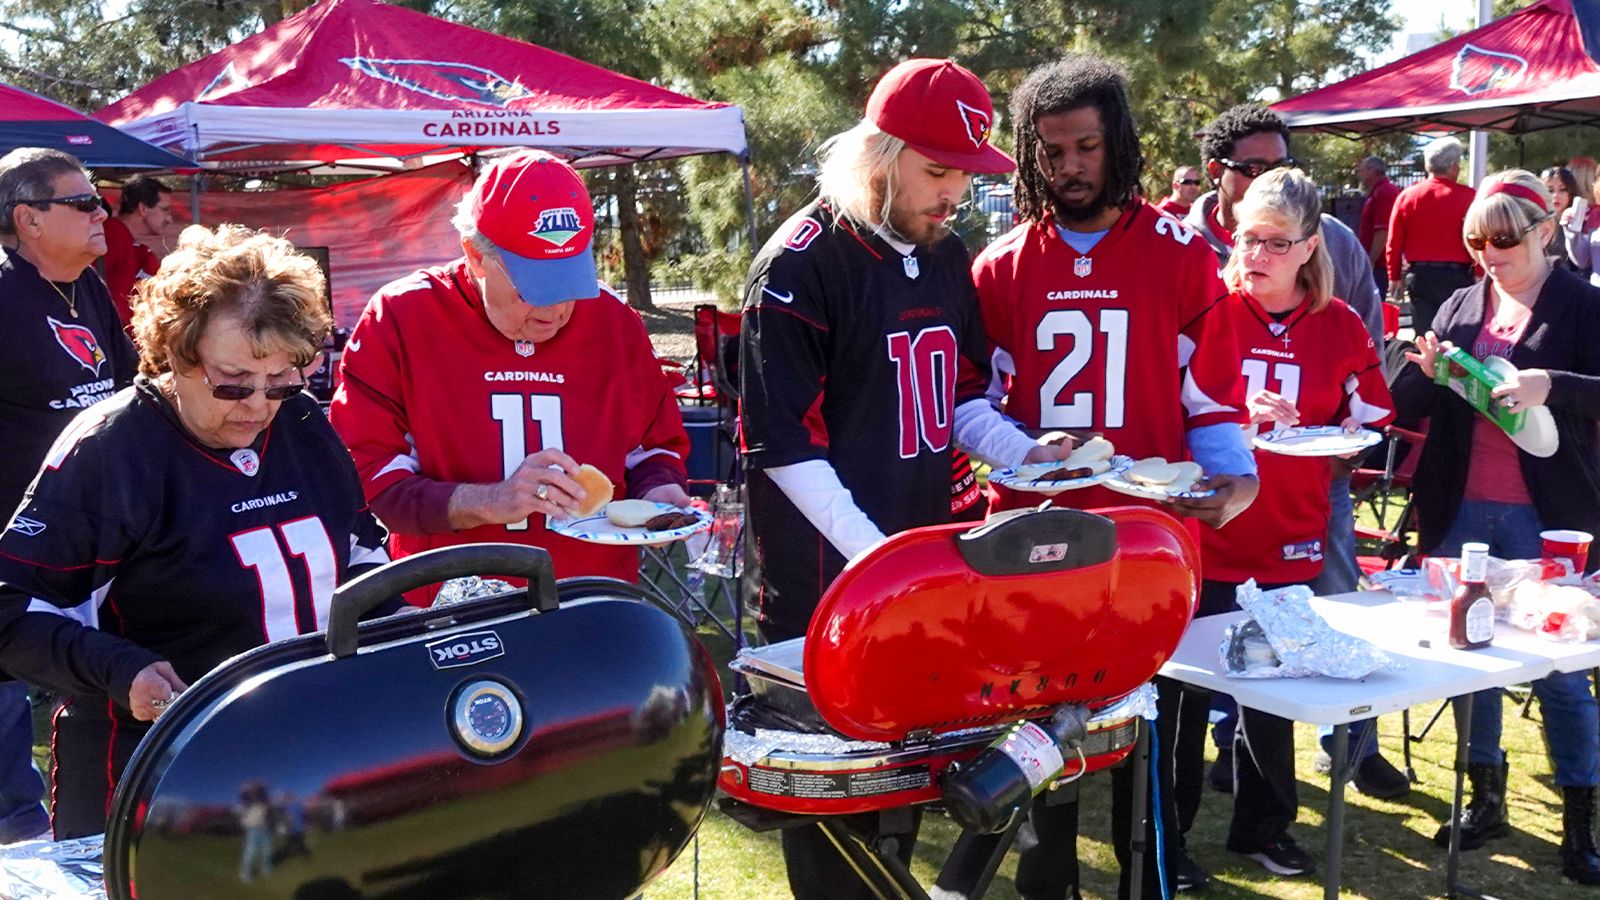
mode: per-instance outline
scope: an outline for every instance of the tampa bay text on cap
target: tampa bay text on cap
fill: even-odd
[[[472,190],[471,212],[480,233],[497,247],[507,273],[524,302],[538,307],[598,296],[599,292],[593,252],[594,210],[588,191],[575,170],[563,161],[542,152],[523,152],[496,161],[479,177]]]

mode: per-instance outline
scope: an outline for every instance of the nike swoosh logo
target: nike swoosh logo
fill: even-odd
[[[770,287],[763,286],[763,292],[783,303],[792,303],[794,296],[792,292],[786,293],[780,293],[771,289]]]
[[[359,352],[361,344],[360,340],[349,340],[346,345],[348,350]]]

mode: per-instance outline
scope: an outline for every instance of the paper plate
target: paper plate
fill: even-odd
[[[1366,428],[1352,433],[1337,425],[1319,426],[1299,426],[1273,430],[1257,435],[1253,443],[1256,448],[1284,455],[1310,457],[1341,456],[1361,451],[1382,442],[1382,434]]]
[[[1146,484],[1125,480],[1122,476],[1124,471],[1111,473],[1109,477],[1103,477],[1099,485],[1113,491],[1129,496],[1145,499],[1160,501],[1180,499],[1202,499],[1216,495],[1216,490],[1190,491],[1171,491],[1163,486]]]
[[[647,546],[660,546],[680,540],[710,527],[714,516],[709,510],[676,507],[665,503],[655,503],[661,512],[678,512],[696,515],[696,522],[679,528],[660,531],[648,531],[641,527],[622,527],[612,524],[603,512],[576,519],[565,518],[549,520],[548,526],[551,531],[574,539],[597,544]]]
[[[1044,480],[1029,476],[1044,473],[1061,467],[1061,463],[1037,463],[994,470],[989,475],[990,482],[1015,491],[1052,494],[1064,491],[1079,489],[1099,484],[1107,478],[1126,470],[1134,462],[1130,456],[1115,455],[1109,461],[1111,468],[1100,474],[1081,478],[1062,480]]]

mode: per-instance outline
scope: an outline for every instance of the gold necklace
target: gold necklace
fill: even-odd
[[[72,294],[70,299],[66,293],[61,291],[57,285],[51,280],[46,278],[44,279],[69,307],[69,311],[73,318],[78,318],[79,314],[76,308],[76,282],[72,282]]]

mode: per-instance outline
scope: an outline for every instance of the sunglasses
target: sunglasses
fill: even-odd
[[[202,364],[202,382],[211,389],[211,395],[216,399],[227,401],[243,401],[259,391],[270,401],[278,402],[286,400],[304,391],[308,386],[305,381],[303,371],[299,370],[301,375],[301,382],[257,388],[249,385],[224,383],[218,384],[212,382]]]
[[[96,193],[83,194],[64,197],[33,199],[27,199],[14,201],[14,205],[29,205],[39,207],[47,207],[53,204],[65,205],[84,213],[92,213],[96,210],[101,208],[101,197]]]
[[[1198,186],[1202,184],[1201,180],[1196,178],[1197,179],[1181,179],[1175,182],[1176,184],[1184,186]]]
[[[1274,255],[1283,255],[1288,253],[1292,247],[1309,239],[1309,236],[1293,240],[1281,238],[1257,238],[1253,236],[1245,235],[1236,238],[1236,246],[1241,253],[1246,253],[1259,246]]]
[[[1255,159],[1241,161],[1224,158],[1216,160],[1223,166],[1251,178],[1255,178],[1269,171],[1280,168],[1289,168],[1297,165],[1297,160],[1290,155],[1276,161],[1270,161]]]
[[[1469,234],[1465,236],[1465,244],[1474,251],[1482,251],[1489,245],[1502,250],[1509,250],[1518,247],[1535,228],[1541,222],[1550,217],[1546,215],[1536,219],[1526,228],[1516,233],[1507,233],[1503,232],[1488,236]]]

